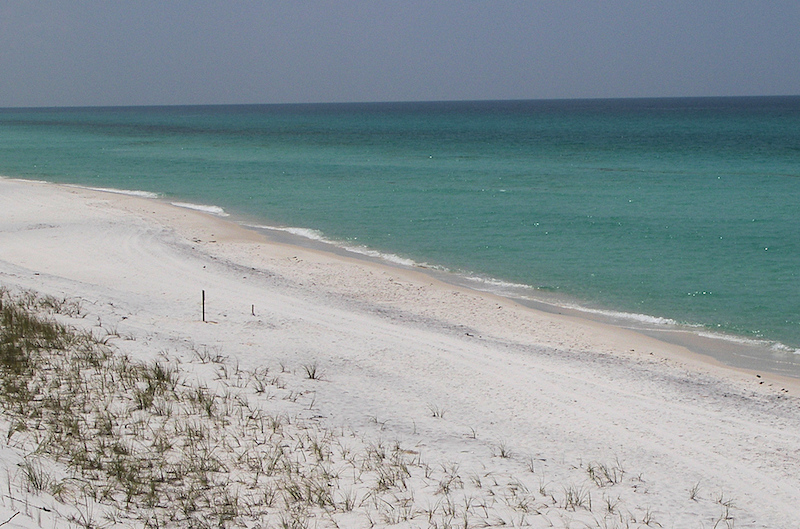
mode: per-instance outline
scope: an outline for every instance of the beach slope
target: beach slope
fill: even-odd
[[[75,324],[113,337],[111,344],[135,358],[150,359],[162,353],[184,359],[203,351],[226,356],[244,371],[265,367],[295,379],[303,416],[330,431],[346,432],[360,439],[380,439],[400,446],[440,474],[435,487],[421,477],[406,518],[354,516],[348,524],[428,526],[432,518],[424,513],[451,496],[441,476],[450,476],[462,503],[483,504],[484,524],[574,527],[741,527],[800,528],[800,404],[793,381],[730,369],[633,331],[571,317],[534,311],[502,298],[445,284],[425,273],[280,243],[219,217],[141,197],[0,178],[0,285],[16,291],[31,289],[46,295],[80,300],[85,315]],[[528,504],[515,506],[513,499],[524,495]]]

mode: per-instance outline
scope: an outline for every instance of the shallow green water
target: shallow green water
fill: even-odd
[[[0,110],[0,174],[101,187],[149,191],[177,201],[218,206],[258,224],[316,229],[310,235],[440,267],[470,277],[494,280],[483,287],[514,290],[508,283],[540,288],[516,293],[561,295],[584,306],[629,313],[631,319],[661,318],[780,343],[793,350],[800,344],[800,97],[750,98],[266,106]]]

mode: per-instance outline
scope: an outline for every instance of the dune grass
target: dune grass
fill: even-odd
[[[425,461],[421,454],[382,437],[330,426],[301,413],[315,406],[313,392],[301,389],[304,382],[321,380],[321,370],[316,362],[292,371],[282,364],[274,375],[267,366],[245,371],[217,350],[196,350],[188,363],[165,354],[145,363],[113,349],[106,340],[57,322],[50,313],[82,318],[81,304],[27,293],[13,295],[0,287],[0,404],[7,423],[6,443],[23,454],[16,479],[24,493],[50,497],[73,508],[38,510],[53,518],[53,526],[106,527],[119,524],[155,528],[279,527],[283,528],[409,526],[434,528],[520,526],[539,520],[544,525],[579,523],[588,527],[657,527],[656,515],[648,509],[625,508],[619,494],[612,500],[607,490],[624,486],[626,475],[620,464],[591,463],[582,471],[583,481],[573,485],[549,486],[529,461],[515,461],[515,452],[505,443],[487,449],[487,465],[481,472],[463,472],[457,463]],[[505,468],[515,463],[531,477],[523,479],[491,466],[493,461]],[[732,502],[726,502],[721,523],[733,523]],[[438,421],[445,420],[444,410],[435,406],[429,414]],[[9,479],[8,496],[13,498],[15,490]],[[592,494],[605,501],[592,502]]]

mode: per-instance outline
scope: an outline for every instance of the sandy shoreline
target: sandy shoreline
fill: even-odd
[[[620,461],[630,479],[596,493],[616,497],[635,514],[649,510],[663,527],[712,527],[726,498],[732,498],[737,527],[800,527],[800,416],[798,380],[730,368],[685,349],[639,333],[573,317],[535,311],[505,299],[440,282],[426,274],[274,242],[223,219],[149,199],[53,185],[0,179],[0,285],[83,299],[89,313],[86,323],[140,338],[118,344],[141,356],[190,347],[214,347],[246,367],[280,364],[291,370],[315,361],[326,374],[326,382],[314,389],[314,405],[327,423],[404,441],[437,461],[458,463],[465,474],[534,461],[533,484],[545,480],[561,488],[586,477],[580,467],[588,461]],[[200,321],[200,291],[206,290],[208,324]],[[581,524],[598,517],[597,513],[564,513]],[[699,482],[702,498],[690,499],[689,490]],[[516,457],[497,458],[498,445]],[[447,410],[443,417],[433,417],[432,409]]]

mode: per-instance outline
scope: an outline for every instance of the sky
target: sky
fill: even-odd
[[[800,95],[800,0],[656,0],[389,1],[121,0],[0,0],[0,107],[411,101],[773,95]]]

